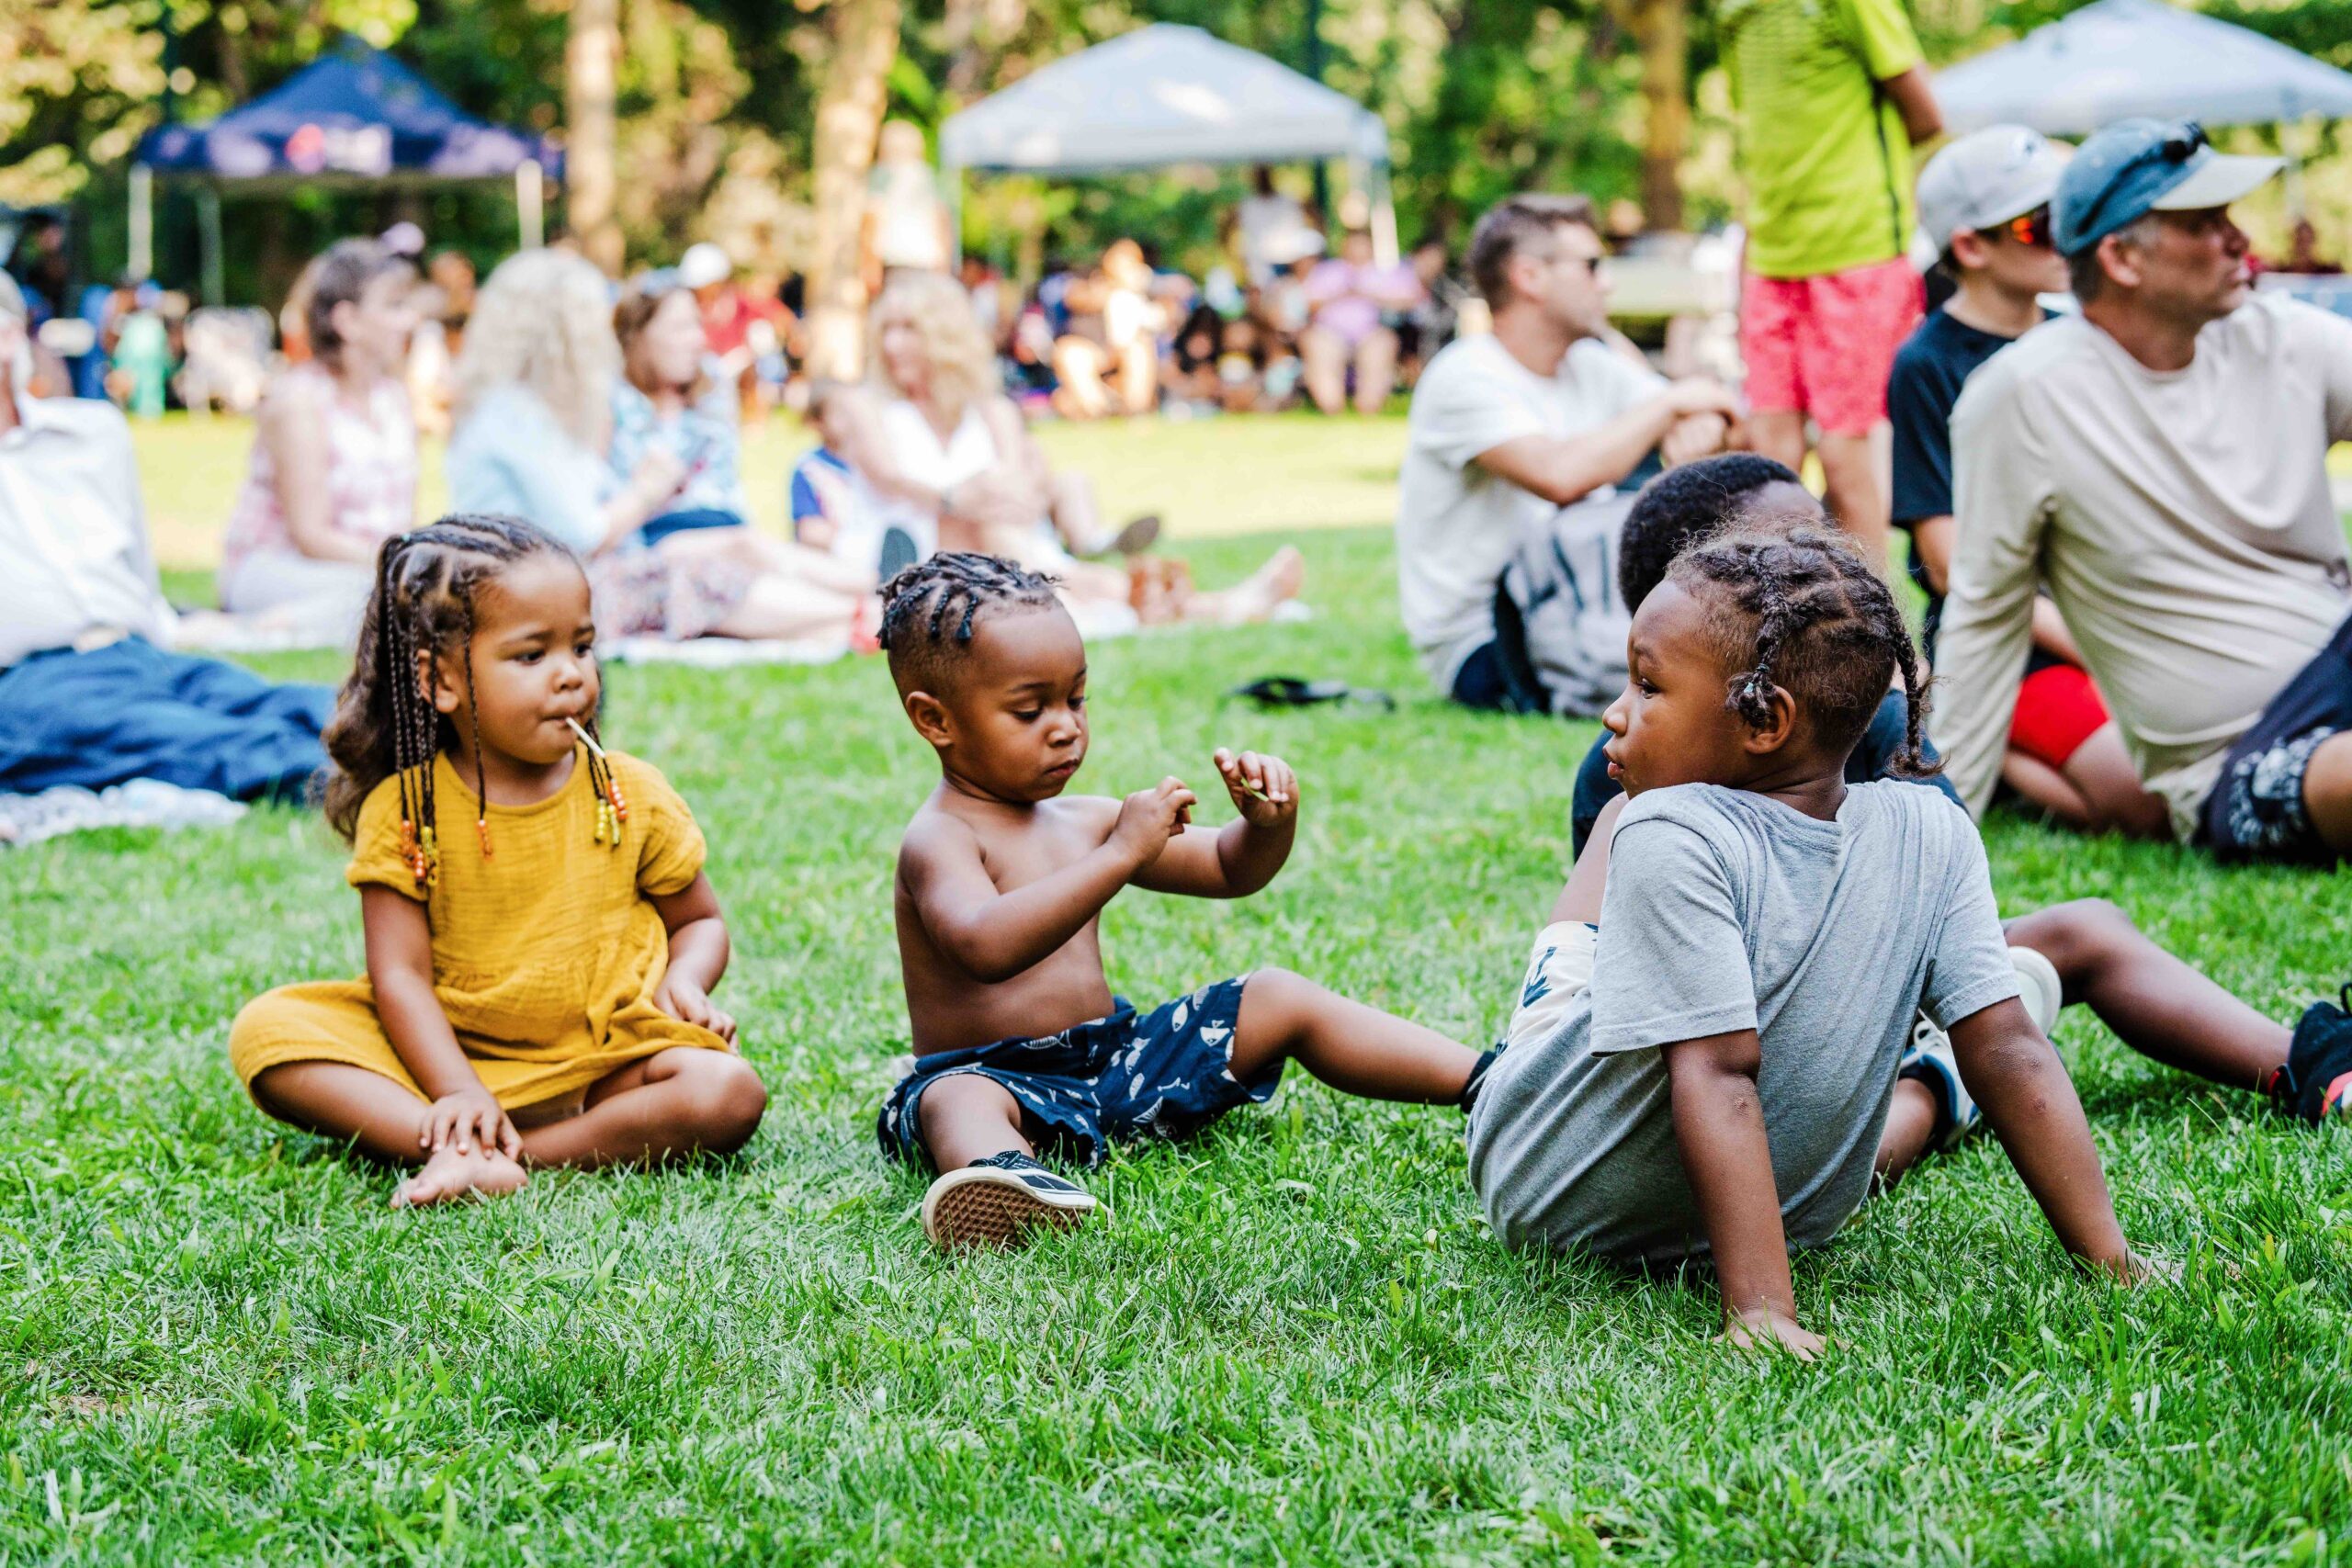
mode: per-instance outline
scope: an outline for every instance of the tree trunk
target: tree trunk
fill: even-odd
[[[1684,224],[1683,198],[1679,181],[1679,168],[1688,150],[1690,118],[1688,78],[1688,0],[1632,0],[1631,27],[1641,58],[1641,83],[1645,112],[1645,129],[1641,163],[1641,199],[1647,227],[1653,231],[1679,231]]]
[[[816,231],[814,254],[808,280],[809,369],[820,378],[854,379],[861,370],[866,295],[860,266],[859,236],[870,169],[887,102],[887,77],[898,51],[902,0],[836,0],[831,7],[832,52],[816,110],[811,156]]]
[[[624,244],[616,209],[616,68],[619,51],[619,0],[572,0],[566,55],[566,119],[565,178],[568,226],[585,255],[610,275],[618,276],[624,262]]]

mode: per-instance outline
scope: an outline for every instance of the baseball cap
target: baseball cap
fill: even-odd
[[[2247,195],[2281,172],[2284,159],[2222,154],[2213,150],[2198,122],[2132,118],[2106,127],[2083,142],[2062,176],[2052,203],[2056,249],[2070,256],[2090,249],[2098,241],[2153,211],[2199,211],[2226,206]]]
[[[2019,125],[1999,125],[1981,130],[1944,146],[1925,166],[1918,180],[1916,202],[1921,232],[1919,249],[1940,259],[1957,233],[1994,228],[2049,204],[2068,162],[2064,152],[2039,132]]]
[[[676,269],[679,283],[691,290],[727,280],[734,272],[732,260],[722,247],[713,242],[701,242],[688,248],[682,257]]]

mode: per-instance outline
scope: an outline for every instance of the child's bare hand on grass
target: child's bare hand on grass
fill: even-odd
[[[1721,1340],[1741,1349],[1769,1348],[1775,1345],[1796,1357],[1800,1361],[1810,1363],[1828,1349],[1828,1342],[1800,1325],[1794,1319],[1767,1307],[1745,1311],[1728,1316]]]
[[[1298,801],[1298,787],[1295,772],[1279,758],[1250,751],[1236,752],[1220,747],[1213,759],[1241,817],[1254,827],[1268,828],[1278,826],[1295,818]]]
[[[1192,790],[1171,775],[1153,788],[1130,794],[1123,802],[1110,839],[1132,857],[1139,868],[1154,863],[1171,840],[1185,829],[1197,798]]]

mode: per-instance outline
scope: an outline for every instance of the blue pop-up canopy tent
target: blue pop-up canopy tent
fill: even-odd
[[[132,271],[143,275],[152,258],[151,183],[155,175],[205,182],[206,295],[218,294],[218,196],[227,186],[253,192],[301,185],[379,186],[514,178],[524,245],[541,243],[543,178],[556,165],[556,155],[541,138],[469,117],[401,62],[356,39],[348,39],[271,91],[204,124],[161,126],[141,140],[132,171]]]

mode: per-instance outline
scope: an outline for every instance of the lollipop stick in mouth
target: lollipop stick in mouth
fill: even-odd
[[[605,754],[596,739],[576,720],[567,716],[565,721],[573,730],[578,738],[600,761],[605,759]]]

